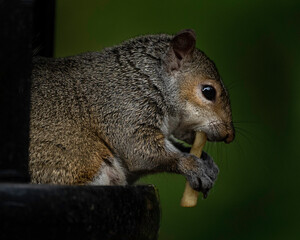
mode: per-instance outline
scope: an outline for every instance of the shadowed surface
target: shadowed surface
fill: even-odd
[[[0,239],[79,239],[136,240],[153,240],[157,239],[160,220],[160,211],[157,190],[152,186],[116,186],[112,187],[100,186],[62,186],[46,185],[12,184],[0,184]]]

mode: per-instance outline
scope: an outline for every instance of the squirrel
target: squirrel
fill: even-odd
[[[196,35],[193,30],[185,29],[174,35],[163,34],[142,36],[128,40],[117,46],[107,48],[99,52],[90,52],[71,57],[55,58],[36,57],[33,61],[31,96],[29,166],[32,183],[57,184],[123,185],[132,184],[143,175],[161,172],[177,173],[183,175],[195,190],[207,193],[215,182],[219,169],[210,156],[204,152],[200,158],[180,150],[172,140],[172,136],[180,136],[192,143],[195,131],[204,131],[209,141],[222,141],[229,143],[233,141],[235,135],[229,97],[214,63],[201,51],[196,48]]]

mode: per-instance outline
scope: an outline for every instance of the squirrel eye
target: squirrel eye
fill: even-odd
[[[216,92],[215,88],[209,85],[206,85],[202,86],[202,92],[204,96],[207,100],[214,101],[216,96]]]

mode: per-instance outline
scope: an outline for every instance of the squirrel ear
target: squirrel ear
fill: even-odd
[[[179,32],[175,35],[171,41],[170,46],[171,55],[173,55],[171,62],[172,62],[170,66],[171,70],[175,70],[179,69],[181,65],[181,61],[186,58],[192,54],[195,48],[196,42],[196,35],[194,31],[190,29],[186,29]]]

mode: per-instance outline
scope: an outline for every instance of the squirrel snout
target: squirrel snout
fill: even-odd
[[[208,137],[208,140],[211,141],[215,141],[220,142],[224,141],[226,143],[230,143],[234,140],[235,136],[235,131],[234,127],[232,123],[228,124],[230,125],[225,124],[221,124],[211,125],[211,128],[206,132]]]
[[[228,130],[228,132],[224,140],[225,143],[230,143],[234,140],[235,136],[235,130],[232,123],[230,124],[231,126],[230,130]]]
[[[234,131],[233,133],[227,134],[224,140],[224,142],[228,144],[229,143],[230,143],[234,140],[235,136]]]

